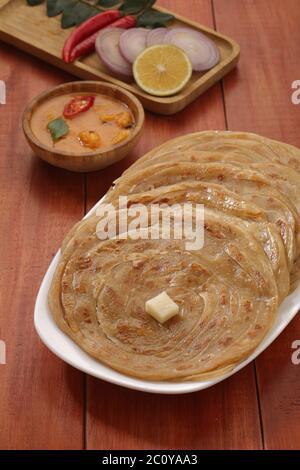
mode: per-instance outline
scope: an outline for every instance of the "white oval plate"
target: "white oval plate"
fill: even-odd
[[[88,374],[106,381],[129,388],[152,393],[171,394],[180,394],[193,392],[208,388],[229,377],[247,365],[269,346],[280,334],[296,315],[300,308],[300,284],[295,291],[284,300],[279,309],[277,318],[272,328],[251,356],[239,364],[229,372],[219,377],[212,380],[184,382],[163,382],[145,381],[121,374],[97,361],[91,357],[82,350],[64,333],[60,330],[54,321],[48,306],[47,297],[52,278],[60,256],[60,251],[58,251],[51,263],[43,279],[36,301],[34,315],[34,321],[37,332],[44,344],[56,355],[70,365]],[[85,217],[87,217],[102,201],[101,199],[96,205]]]

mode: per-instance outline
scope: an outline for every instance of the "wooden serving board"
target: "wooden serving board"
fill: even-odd
[[[76,61],[72,64],[65,64],[61,58],[61,53],[65,40],[70,33],[70,29],[64,30],[60,28],[60,17],[51,18],[47,17],[44,4],[33,7],[28,6],[25,0],[0,0],[0,39],[25,51],[80,78],[90,80],[104,80],[123,87],[130,91],[140,99],[146,109],[156,113],[168,115],[173,114],[183,109],[230,71],[238,62],[240,50],[239,45],[231,39],[199,24],[175,14],[175,19],[170,26],[186,26],[191,27],[205,34],[213,40],[220,50],[221,60],[217,65],[207,72],[201,73],[195,71],[187,86],[179,93],[170,97],[155,97],[144,92],[132,81],[126,82],[112,76],[95,53]],[[157,7],[157,10],[172,13],[165,9]]]

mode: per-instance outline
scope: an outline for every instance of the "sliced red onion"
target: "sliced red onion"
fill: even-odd
[[[191,61],[194,71],[204,71],[210,69],[219,62],[220,58],[219,50],[211,39],[199,32],[188,28],[171,28],[164,38],[164,43],[167,43],[175,45],[183,50],[187,55]]]
[[[126,76],[132,76],[132,67],[130,63],[126,61],[120,52],[119,45],[119,41],[122,34],[125,30],[121,28],[106,28],[101,31],[97,37],[95,45],[96,51],[98,55],[103,62],[110,71],[116,74]]]
[[[153,45],[162,44],[164,43],[164,38],[168,31],[170,31],[166,28],[162,27],[161,28],[157,28],[149,31],[147,36],[146,41],[147,47],[149,47]]]
[[[122,55],[128,62],[133,63],[138,55],[146,48],[146,40],[149,30],[145,28],[132,28],[127,30],[121,35],[119,43],[120,50]]]

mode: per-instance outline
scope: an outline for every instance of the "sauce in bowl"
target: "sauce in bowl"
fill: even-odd
[[[82,93],[71,93],[58,96],[52,97],[39,105],[34,111],[31,118],[30,125],[32,131],[36,138],[44,145],[57,150],[68,152],[75,154],[81,153],[82,154],[98,150],[104,150],[118,145],[129,139],[135,126],[134,115],[126,104],[112,97],[100,94]]]

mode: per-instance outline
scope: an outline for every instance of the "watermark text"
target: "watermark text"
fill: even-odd
[[[6,345],[4,341],[2,340],[0,340],[0,365],[5,365],[6,363]]]
[[[295,365],[299,365],[300,363],[300,340],[294,340],[291,347],[294,351],[291,358],[293,364]]]
[[[291,100],[294,105],[299,105],[300,103],[300,80],[296,80],[294,81],[293,81],[291,86],[294,91],[293,91],[291,96]]]
[[[4,81],[2,80],[0,80],[0,105],[5,105],[6,103],[6,85]]]
[[[186,250],[198,250],[202,248],[204,244],[204,204],[187,203],[170,205],[153,203],[148,205],[140,204],[136,204],[128,205],[128,198],[125,196],[120,196],[116,208],[112,203],[102,204],[97,208],[96,214],[100,219],[97,225],[97,237],[101,240],[112,239],[117,237],[120,239],[125,239],[129,238],[133,240],[143,239],[184,240]]]

